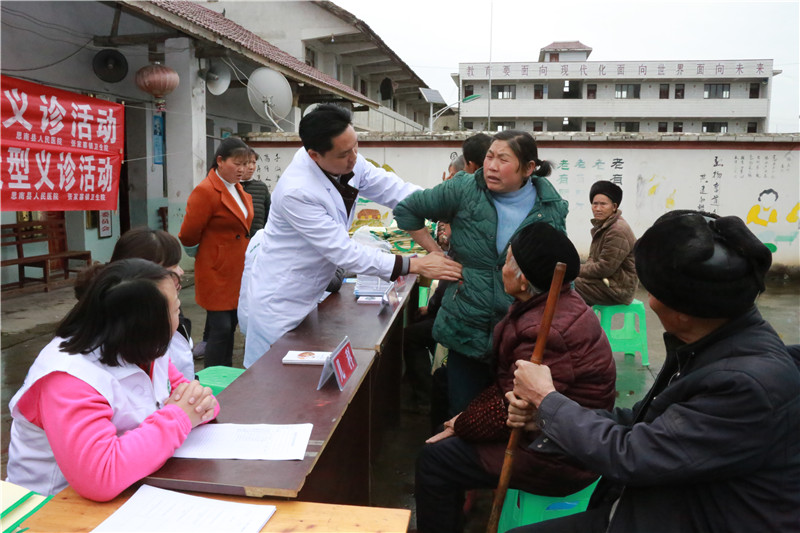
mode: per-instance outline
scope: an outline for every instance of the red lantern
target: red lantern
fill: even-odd
[[[138,70],[135,77],[136,84],[141,90],[154,96],[156,100],[156,104],[159,111],[163,111],[165,107],[164,97],[172,92],[179,84],[180,78],[175,70],[159,63],[155,62],[144,67]]]

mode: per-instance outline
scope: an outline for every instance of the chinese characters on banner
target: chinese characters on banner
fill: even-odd
[[[0,122],[2,126],[2,150],[0,154],[0,191],[3,211],[116,210],[124,141],[124,109],[122,105],[5,76],[0,76],[2,82]]]

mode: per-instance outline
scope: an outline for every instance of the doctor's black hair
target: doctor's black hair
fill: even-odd
[[[65,339],[60,345],[61,350],[73,354],[88,354],[100,348],[100,362],[108,366],[120,366],[122,362],[140,365],[147,365],[166,353],[172,334],[170,319],[169,303],[160,290],[158,283],[173,276],[166,268],[144,259],[124,259],[100,267],[78,302],[59,325],[55,334]]]
[[[334,104],[321,104],[301,119],[298,132],[306,151],[313,150],[322,155],[332,149],[333,145],[332,139],[343,133],[352,123],[352,114],[346,109]]]

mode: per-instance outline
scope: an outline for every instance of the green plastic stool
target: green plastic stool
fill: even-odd
[[[599,479],[580,491],[570,495],[561,497],[552,497],[536,495],[514,489],[508,489],[501,514],[498,527],[498,533],[504,533],[510,529],[583,512],[587,509],[590,498],[599,480]]]
[[[196,375],[199,382],[204,386],[210,387],[215,397],[246,370],[224,366],[212,366],[199,371]]]
[[[613,352],[621,352],[634,355],[637,351],[641,354],[642,366],[649,366],[645,305],[635,298],[630,305],[616,305],[610,306],[596,305],[592,308],[598,316],[602,327],[606,333]],[[622,329],[612,329],[613,316],[620,313],[624,314],[624,322]],[[638,316],[638,331],[636,326]]]

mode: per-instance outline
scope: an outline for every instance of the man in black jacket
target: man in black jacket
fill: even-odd
[[[634,250],[638,277],[650,294],[650,305],[664,326],[667,359],[650,392],[632,409],[617,409],[611,413],[587,410],[554,391],[547,367],[524,362],[517,364],[514,392],[509,393],[509,425],[520,427],[536,422],[543,431],[542,439],[531,446],[556,447],[604,475],[585,513],[518,528],[514,532],[665,532],[800,532],[800,361],[795,361],[771,326],[764,321],[754,303],[764,288],[764,277],[771,263],[771,253],[737,217],[725,217],[693,211],[676,211],[663,216],[640,238]]]

